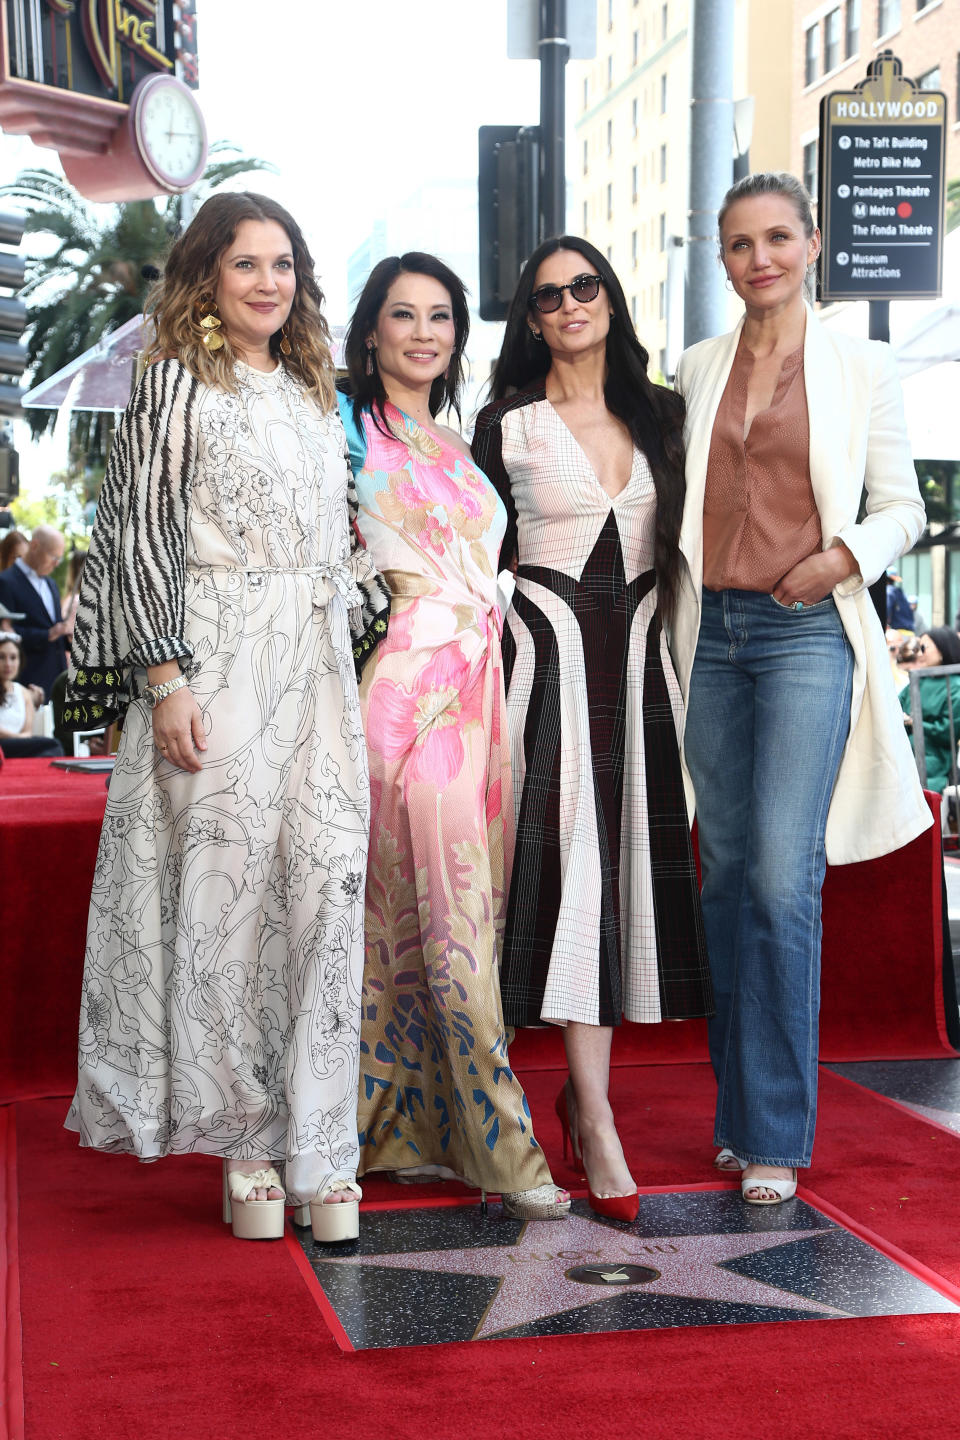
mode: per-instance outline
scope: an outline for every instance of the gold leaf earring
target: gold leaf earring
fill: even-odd
[[[279,349],[283,356],[289,357],[292,352],[292,347],[289,335],[287,322],[285,322],[281,328],[281,338],[279,342]]]
[[[365,366],[365,373],[368,378],[373,376],[374,372],[374,351],[375,347],[372,343],[368,342],[367,347],[367,352]]]
[[[207,350],[214,353],[222,348],[224,344],[224,338],[220,331],[222,322],[219,316],[217,304],[211,296],[200,302],[198,313],[198,326],[201,331],[201,342]]]

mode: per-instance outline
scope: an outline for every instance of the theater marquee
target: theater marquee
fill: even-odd
[[[0,0],[0,127],[9,133],[28,134],[37,144],[58,150],[68,179],[88,198],[104,200],[133,199],[185,190],[201,174],[206,158],[206,135],[193,90],[198,82],[195,0]],[[167,138],[175,136],[179,144],[171,148]]]

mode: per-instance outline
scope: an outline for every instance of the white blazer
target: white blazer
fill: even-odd
[[[893,683],[884,633],[867,588],[920,537],[926,519],[911,456],[895,364],[889,346],[826,330],[808,307],[804,346],[804,377],[809,420],[809,467],[825,548],[842,541],[855,556],[860,571],[834,588],[834,598],[855,658],[850,728],[827,819],[826,850],[829,863],[842,864],[874,858],[903,846],[930,826],[933,820],[924,798]],[[715,418],[733,363],[743,323],[731,333],[693,345],[680,359],[675,386],[686,400],[686,497],[679,545],[685,562],[669,643],[686,701],[700,624],[704,493],[709,451]],[[857,520],[864,485],[867,495],[865,519]],[[684,765],[688,802],[693,811],[692,785]]]

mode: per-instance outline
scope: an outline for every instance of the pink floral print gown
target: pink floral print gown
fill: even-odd
[[[360,505],[358,528],[393,596],[388,633],[364,672],[360,698],[369,751],[372,825],[366,893],[366,942],[361,1035],[359,1118],[360,1172],[441,1164],[469,1182],[493,1191],[529,1189],[551,1179],[535,1137],[525,1093],[510,1067],[499,989],[498,960],[505,916],[513,821],[496,577],[506,511],[493,488],[467,455],[388,404],[386,434],[367,412],[359,429],[348,402],[342,402]]]

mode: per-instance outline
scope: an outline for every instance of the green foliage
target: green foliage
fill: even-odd
[[[98,340],[141,312],[150,283],[141,274],[144,265],[162,266],[165,253],[181,227],[184,197],[171,195],[161,206],[151,199],[104,206],[86,202],[63,178],[43,169],[24,170],[14,182],[0,186],[0,194],[27,211],[25,235],[46,237],[47,244],[28,257],[27,279],[20,293],[28,304],[27,353],[32,385],[40,383],[89,349]],[[210,161],[191,199],[198,206],[212,191],[242,173],[276,169],[264,160],[242,156],[235,145],[221,141],[210,146]],[[71,421],[72,450],[103,454],[112,418],[79,413]],[[29,410],[27,416],[34,438],[53,429],[58,413],[52,410]]]
[[[946,228],[948,232],[960,225],[960,176],[948,181],[947,191]]]
[[[928,524],[953,524],[960,521],[960,464],[952,461],[917,461],[917,470],[921,493],[926,508]]]

